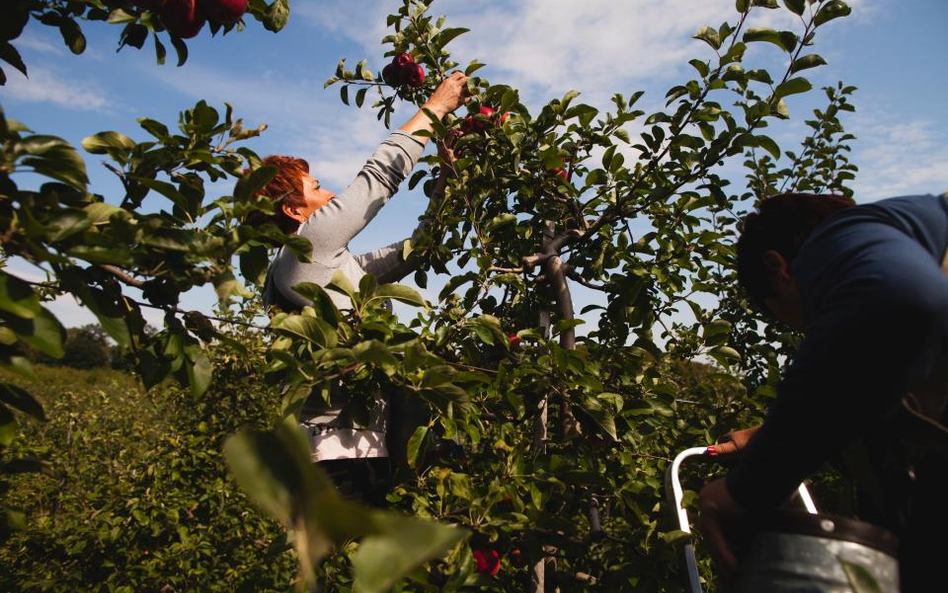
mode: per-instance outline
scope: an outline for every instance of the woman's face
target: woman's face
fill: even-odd
[[[301,223],[306,221],[314,212],[324,206],[337,196],[334,193],[321,187],[320,182],[308,174],[304,173],[301,176],[305,206],[301,207],[290,207],[284,206],[284,211],[287,215]]]

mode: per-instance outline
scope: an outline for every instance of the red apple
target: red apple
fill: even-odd
[[[564,180],[568,181],[569,177],[569,173],[562,167],[557,167],[550,170],[550,173],[559,177]]]
[[[215,22],[225,24],[233,23],[240,19],[247,11],[248,7],[248,0],[201,0],[201,5],[209,19]]]
[[[193,38],[201,31],[207,19],[195,0],[165,0],[161,8],[161,20],[165,27],[171,35],[184,39]]]
[[[510,335],[508,338],[510,349],[512,351],[520,351],[521,339],[516,335]]]
[[[408,53],[399,53],[393,58],[392,63],[400,68],[409,64],[413,64],[414,60],[412,56]]]
[[[420,64],[410,63],[399,67],[399,76],[402,82],[412,87],[418,87],[423,84],[425,77],[425,72],[423,68]]]
[[[521,567],[526,565],[527,561],[525,557],[522,553],[520,549],[513,549],[510,553],[509,557],[512,564],[517,567]]]
[[[508,120],[510,116],[510,112],[505,112],[501,115],[500,115],[498,119],[499,125],[504,125]]]
[[[477,565],[476,570],[480,573],[495,576],[499,571],[501,564],[498,552],[495,550],[487,549],[483,550],[479,549],[473,549],[472,553]]]
[[[491,121],[486,121],[471,114],[466,117],[462,125],[462,130],[464,133],[479,132],[486,132],[492,125]],[[488,106],[482,106],[479,110],[478,114],[489,120],[493,118],[496,113],[494,109]]]
[[[382,77],[385,83],[393,87],[400,86],[401,82],[398,68],[394,63],[390,63],[383,68],[382,73]]]

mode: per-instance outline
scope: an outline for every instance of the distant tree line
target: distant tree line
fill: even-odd
[[[131,369],[133,365],[129,350],[118,345],[112,340],[101,326],[97,324],[87,324],[79,327],[74,327],[66,329],[66,338],[64,346],[64,357],[56,359],[34,349],[28,349],[28,356],[34,362],[52,366],[62,366],[80,369],[88,369],[109,367],[114,369],[123,370]],[[145,329],[149,334],[155,332],[154,328],[149,327]]]

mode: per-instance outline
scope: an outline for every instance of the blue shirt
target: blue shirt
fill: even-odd
[[[948,243],[948,199],[929,195],[893,198],[844,210],[816,228],[791,264],[791,273],[800,288],[805,338],[778,388],[778,395],[765,421],[727,477],[728,490],[742,507],[753,510],[773,509],[790,496],[800,482],[852,440],[874,433],[885,416],[913,386],[925,380],[948,351],[948,279],[940,268]]]

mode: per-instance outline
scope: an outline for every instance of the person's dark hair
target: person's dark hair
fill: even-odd
[[[271,216],[256,212],[247,217],[246,223],[255,225],[270,221],[274,222],[284,233],[294,233],[298,228],[300,223],[286,215],[283,211],[282,205],[305,207],[305,201],[303,193],[302,176],[309,173],[309,165],[305,160],[295,157],[272,155],[263,159],[263,165],[277,167],[277,172],[273,178],[256,196],[260,199],[267,199],[273,201],[275,213]]]
[[[785,193],[765,199],[758,205],[758,210],[745,216],[739,225],[740,236],[737,242],[737,269],[739,282],[754,305],[761,307],[762,300],[771,295],[772,290],[763,256],[768,251],[776,251],[789,263],[794,260],[800,248],[816,227],[839,212],[855,205],[851,198],[832,194],[823,195],[802,193]]]

